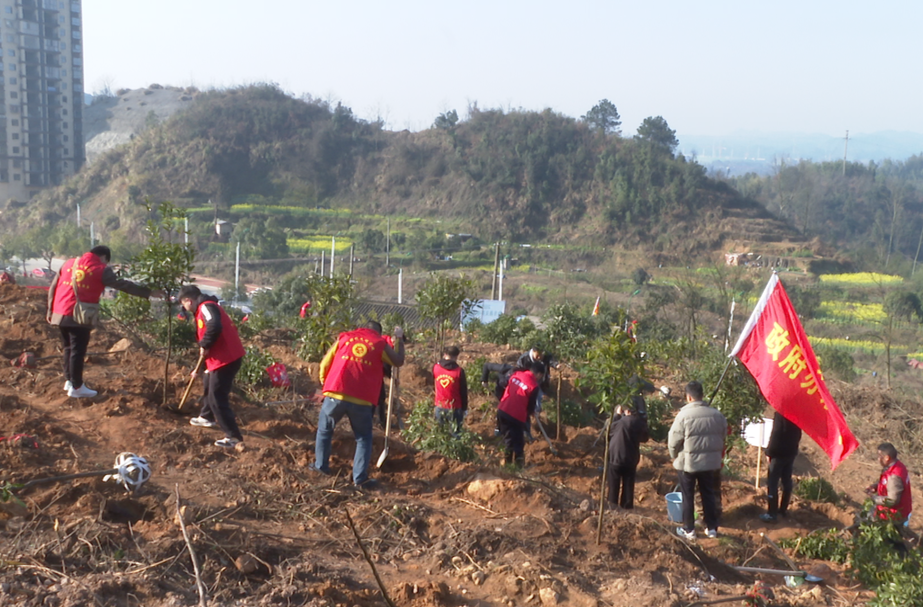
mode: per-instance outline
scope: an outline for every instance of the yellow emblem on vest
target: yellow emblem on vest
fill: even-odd
[[[443,375],[442,377],[441,375],[438,381],[443,388],[448,388],[453,382],[452,378],[448,376]]]
[[[362,358],[368,353],[368,349],[366,345],[362,343],[355,343],[352,348],[352,354],[358,358]]]
[[[205,325],[204,321],[200,318],[201,319],[197,319],[197,325],[199,329],[205,328],[204,327]]]
[[[83,269],[77,269],[74,273],[74,278],[77,283],[82,283],[85,277],[85,273]]]

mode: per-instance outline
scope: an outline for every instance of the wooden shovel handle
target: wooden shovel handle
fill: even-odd
[[[204,356],[200,354],[195,368],[185,390],[181,400],[177,408],[178,411],[181,411],[187,400],[194,382],[196,376],[201,369],[202,365],[204,361]]]

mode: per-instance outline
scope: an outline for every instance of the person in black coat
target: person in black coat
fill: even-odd
[[[778,412],[774,413],[773,426],[766,453],[770,460],[768,471],[767,487],[768,501],[768,512],[759,516],[765,522],[775,522],[779,515],[785,516],[790,502],[793,488],[792,475],[794,462],[797,455],[802,434],[802,430]],[[779,498],[778,489],[780,482],[782,486],[781,504]]]
[[[644,416],[630,408],[623,410],[618,406],[610,428],[609,462],[608,475],[608,503],[611,509],[617,506],[626,509],[633,509],[635,479],[637,467],[640,460],[640,444],[649,440],[648,424]]]

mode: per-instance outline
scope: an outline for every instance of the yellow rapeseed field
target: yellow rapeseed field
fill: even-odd
[[[829,284],[840,284],[848,286],[864,287],[877,286],[891,286],[903,283],[903,278],[898,276],[867,272],[860,273],[834,274],[820,275],[821,282]]]

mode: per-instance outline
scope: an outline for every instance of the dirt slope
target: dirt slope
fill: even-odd
[[[778,539],[850,522],[848,511],[797,501],[789,519],[768,530],[756,518],[763,507],[751,483],[731,480],[725,484],[722,538],[688,544],[671,535],[663,495],[673,489],[675,478],[664,444],[645,445],[634,512],[606,512],[601,544],[596,543],[601,447],[593,448],[598,430],[567,428],[554,456],[542,441],[528,445],[526,471],[516,476],[499,468],[496,448],[486,447],[481,465],[460,463],[415,450],[394,435],[378,491],[360,492],[349,483],[353,446],[348,424],[339,426],[333,445],[334,478],[311,474],[317,405],[257,405],[233,398],[245,435],[244,449],[226,452],[211,445],[218,433],[188,425],[188,419],[159,408],[162,362],[137,345],[126,354],[90,357],[86,382],[101,394],[90,400],[68,399],[62,390],[56,331],[44,323],[43,292],[0,285],[0,357],[9,360],[25,349],[50,358],[30,370],[0,364],[0,437],[29,436],[0,442],[0,483],[109,468],[119,452],[130,451],[150,459],[155,474],[139,496],[130,496],[114,484],[88,479],[32,487],[18,492],[29,508],[24,517],[0,511],[0,605],[87,606],[178,606],[198,603],[193,570],[176,514],[175,493],[180,493],[210,605],[382,605],[380,592],[345,519],[348,510],[396,605],[602,605],[661,606],[746,593],[755,578],[734,573],[728,563],[781,568],[785,563],[759,544],[761,530]],[[832,578],[830,587],[786,589],[778,577],[769,577],[778,605],[821,605],[867,595]],[[402,379],[405,406],[427,395],[428,349],[415,346]],[[313,393],[312,367],[294,360],[286,346],[271,349],[289,365],[299,394]],[[489,442],[492,436],[492,415],[485,396],[476,396],[468,422]],[[103,351],[123,337],[114,326],[95,330],[90,352]],[[178,402],[191,358],[172,374],[170,389]],[[488,354],[494,360],[510,353],[471,344],[462,358]],[[799,467],[826,470],[823,460],[809,451]],[[753,453],[734,463],[746,479]],[[375,458],[382,447],[382,432],[375,428]],[[565,390],[570,390],[570,372],[565,370]]]

